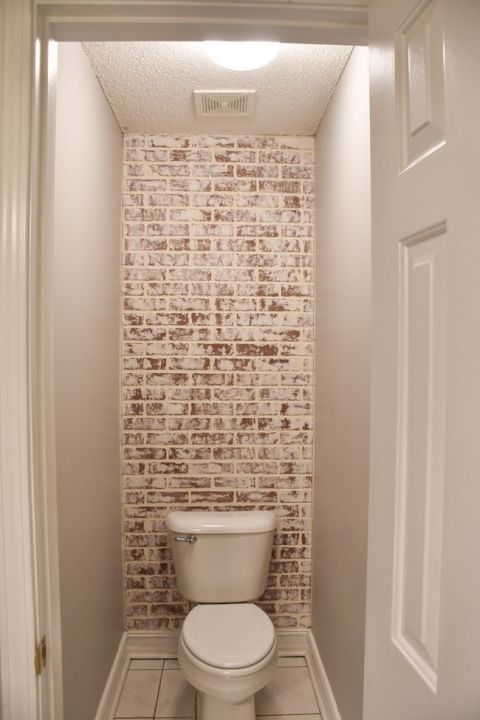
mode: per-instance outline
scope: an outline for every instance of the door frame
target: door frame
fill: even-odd
[[[3,345],[0,361],[0,706],[6,720],[24,716],[34,720],[63,720],[60,601],[53,398],[53,354],[51,285],[52,249],[51,238],[56,41],[144,40],[267,39],[296,43],[367,45],[368,3],[361,0],[250,1],[156,0],[0,0],[0,139],[0,185],[5,189],[0,200],[0,331]],[[48,641],[48,662],[40,679],[35,676],[33,661],[35,643],[45,634]]]

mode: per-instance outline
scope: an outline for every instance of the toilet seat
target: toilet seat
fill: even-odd
[[[227,669],[237,669],[246,668],[258,663],[270,653],[275,643],[275,632],[272,622],[262,610],[252,603],[233,604],[198,605],[188,615],[182,628],[182,638],[187,649],[203,663],[214,668]]]

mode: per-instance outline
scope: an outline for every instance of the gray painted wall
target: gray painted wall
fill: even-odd
[[[56,427],[63,670],[65,720],[91,720],[95,715],[123,630],[120,515],[119,382],[120,239],[122,135],[80,45],[59,44],[58,85],[57,94],[54,237],[55,245],[54,300]]]
[[[362,712],[366,576],[369,425],[370,229],[369,102],[368,71],[368,49],[358,48],[353,52],[316,135],[316,254],[315,443],[313,565],[313,632],[343,720],[360,720]]]

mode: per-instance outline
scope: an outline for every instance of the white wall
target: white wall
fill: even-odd
[[[313,632],[343,720],[360,720],[362,712],[366,574],[369,423],[370,235],[369,97],[368,76],[368,49],[356,48],[352,55],[316,134],[316,320],[315,383],[316,387],[313,564]]]
[[[59,44],[56,144],[54,240],[55,244],[54,301],[56,424],[64,701],[65,711],[64,720],[91,720],[94,716],[123,630],[121,561],[119,436],[119,296],[122,135],[79,43]]]

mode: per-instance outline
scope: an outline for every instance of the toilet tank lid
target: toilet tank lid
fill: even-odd
[[[169,514],[166,520],[167,527],[170,531],[182,533],[213,534],[256,533],[273,531],[275,524],[275,513],[270,511],[219,512],[177,511]]]

